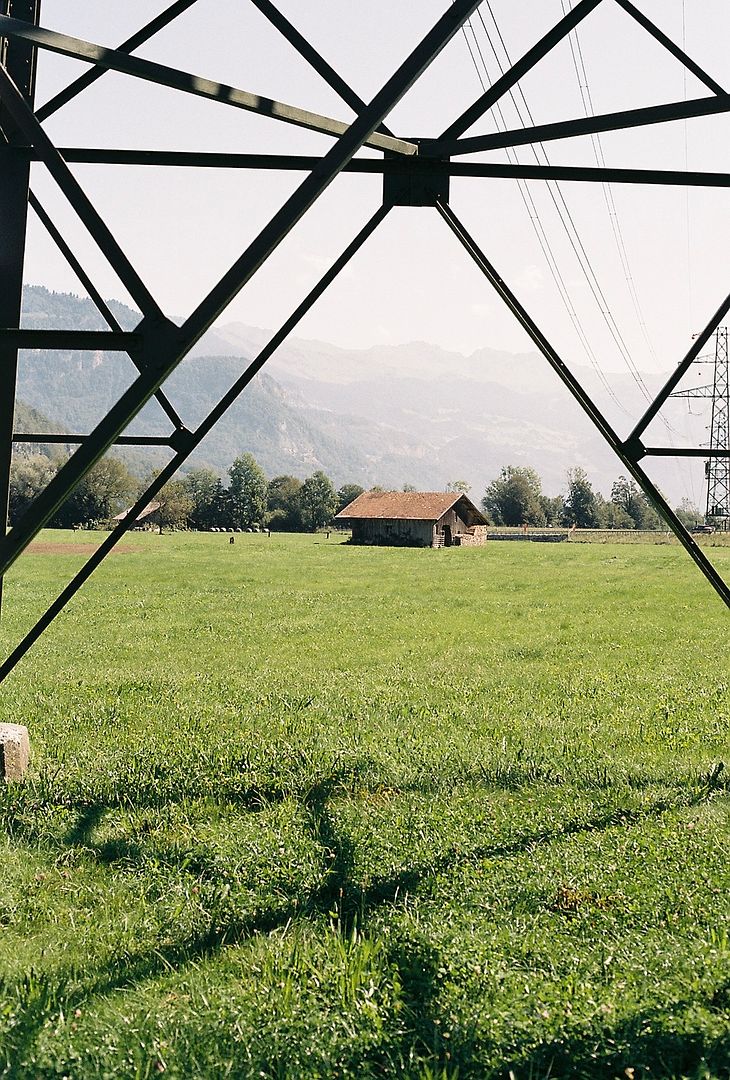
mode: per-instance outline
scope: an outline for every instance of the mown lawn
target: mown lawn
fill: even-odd
[[[103,567],[0,689],[0,717],[29,725],[35,758],[28,783],[0,788],[0,1075],[10,1077],[282,1077],[563,1078],[730,1078],[730,661],[727,611],[680,549],[664,546],[495,543],[473,550],[422,551],[354,548],[320,537],[181,535],[134,535]],[[10,576],[0,638],[5,652],[81,559],[73,545],[98,536],[44,533],[41,553],[25,555]],[[730,548],[710,555],[730,575]]]

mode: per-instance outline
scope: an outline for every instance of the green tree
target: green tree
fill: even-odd
[[[217,502],[221,485],[220,479],[212,469],[206,468],[198,468],[192,470],[183,478],[182,482],[185,492],[191,503],[191,509],[189,515],[189,525],[195,529],[208,529],[217,523],[216,518]]]
[[[611,502],[622,509],[632,521],[634,529],[655,529],[661,527],[661,519],[635,482],[621,475],[612,486],[611,495]]]
[[[337,495],[331,481],[322,471],[318,470],[302,484],[300,495],[300,503],[303,527],[308,531],[315,531],[319,528],[330,523],[337,510],[338,502]]]
[[[246,453],[235,459],[229,470],[230,481],[228,491],[233,524],[238,527],[248,528],[256,524],[262,524],[265,519],[267,500],[267,481],[264,473],[252,454]]]
[[[544,516],[545,524],[549,526],[557,526],[561,524],[563,520],[565,509],[564,498],[560,495],[552,497],[540,494],[539,499],[540,504]]]
[[[634,521],[621,507],[614,503],[605,499],[600,494],[596,494],[596,498],[600,528],[612,530],[615,529],[634,529]]]
[[[337,513],[339,513],[356,498],[364,492],[364,488],[360,485],[353,483],[349,483],[343,485],[337,492]],[[403,490],[416,490],[406,485],[404,485]]]
[[[466,481],[461,479],[459,480],[455,480],[448,483],[445,490],[448,492],[468,495],[471,489],[471,485]]]
[[[675,510],[675,513],[684,526],[690,529],[704,523],[704,515],[690,499],[685,496]]]
[[[44,489],[55,475],[61,463],[61,459],[53,459],[41,454],[29,454],[15,457],[11,465],[9,503],[9,520],[11,525],[16,524],[27,508]]]
[[[158,515],[161,533],[164,528],[179,529],[187,527],[194,508],[194,504],[184,481],[172,479],[157,494],[156,499],[160,504]]]
[[[132,502],[138,491],[138,481],[129,471],[123,461],[114,457],[103,457],[83,478],[52,520],[52,524],[62,528],[80,524],[85,525],[106,524]]]
[[[545,523],[545,514],[540,502],[541,490],[541,481],[535,470],[529,467],[506,466],[501,469],[500,476],[488,486],[482,501],[482,507],[492,523],[512,526],[526,523],[541,525]]]
[[[212,506],[211,517],[212,526],[220,528],[230,528],[235,525],[230,494],[220,478],[218,478],[213,502]]]
[[[564,512],[562,518],[564,524],[570,526],[574,525],[580,528],[598,528],[600,524],[599,508],[596,495],[585,471],[580,466],[568,470],[567,476],[568,484],[568,490],[564,502]]]
[[[280,475],[272,479],[268,484],[267,497],[267,507],[268,511],[267,522],[270,528],[277,530],[296,532],[301,530],[302,526],[300,495],[302,484],[298,478],[290,475]]]

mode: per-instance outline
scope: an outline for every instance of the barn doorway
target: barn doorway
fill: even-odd
[[[452,535],[451,526],[445,523],[444,528],[444,546],[448,547],[452,546]]]

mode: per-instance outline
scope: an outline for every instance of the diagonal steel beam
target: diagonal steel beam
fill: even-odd
[[[631,433],[630,440],[638,440],[651,422],[656,416],[673,391],[697,358],[716,330],[720,323],[730,311],[730,293],[718,308],[703,330],[695,339],[685,356],[672,373],[654,400],[649,406]]]
[[[0,64],[0,99],[21,133],[39,152],[41,159],[78,216],[89,232],[126,289],[144,315],[161,317],[163,313],[105,223],[90,201],[38,121],[29,105],[5,68]]]
[[[441,134],[439,141],[456,140],[490,109],[526,74],[538,63],[588,15],[597,7],[601,0],[582,0],[572,10],[503,75]]]
[[[730,589],[678,518],[651,480],[638,464],[638,459],[646,452],[643,446],[635,447],[629,441],[623,442],[526,311],[448,205],[437,202],[437,210],[452,232],[510,310],[553,369],[598,429],[655,508],[687,551],[726,605],[730,608]]]
[[[629,0],[616,0],[620,7],[627,13],[702,82],[716,94],[725,94],[726,90],[708,74],[663,32]]]
[[[193,74],[39,27],[30,26],[14,19],[0,16],[0,33],[28,41],[39,47],[111,70],[200,97],[215,100],[224,104],[328,135],[340,136],[347,131],[349,124],[323,115],[197,76]],[[411,155],[417,152],[416,144],[372,131],[364,142],[368,147]]]
[[[130,53],[154,36],[197,2],[197,0],[177,0],[119,46],[117,51]],[[36,114],[39,120],[44,121],[73,99],[105,74],[105,68],[93,68],[80,76],[37,109]]]
[[[436,156],[449,156],[479,152],[540,142],[545,142],[678,120],[730,112],[730,93],[714,96],[598,115],[566,121],[457,140],[439,140],[421,143],[420,153]]]
[[[324,274],[282,326],[272,337],[220,401],[210,412],[191,435],[185,447],[177,451],[174,457],[151,482],[125,517],[114,529],[0,666],[0,683],[5,679],[34,643],[82,586],[136,520],[137,516],[173,476],[224,414],[235,402],[268,360],[284,341],[381,223],[388,213],[388,207],[382,204],[339,257]]]
[[[452,38],[479,4],[481,0],[455,0],[328,153],[295,191],[183,325],[180,329],[166,319],[145,318],[137,329],[145,335],[144,352],[148,362],[140,376],[119,399],[96,428],[28,509],[23,518],[0,542],[0,575],[4,574],[78,483],[121,433],[182,359],[279,245],[408,90]],[[180,433],[182,446],[190,435]]]
[[[122,327],[101,295],[57,227],[31,189],[29,193],[29,204],[85,289],[92,301],[111,329],[117,332],[122,332]]]
[[[365,107],[365,103],[351,88],[334,69],[270,0],[251,0],[255,6],[295,49],[355,113],[361,112]],[[380,125],[378,129],[386,134],[392,134],[385,125]]]
[[[364,130],[370,132],[389,112],[458,31],[466,20],[480,4],[482,0],[456,0],[375,97],[365,111],[361,113],[338,143],[315,167],[299,189],[264,229],[185,323],[181,331],[197,341],[244,286],[261,261],[271,253],[283,238],[282,228],[290,229],[310,205],[308,189],[320,191],[329,185],[335,174],[328,175],[329,163],[338,160],[337,174],[345,167],[365,140],[360,133]],[[287,225],[287,218],[292,210],[297,216]],[[302,202],[301,209],[295,209],[297,202]]]
[[[59,230],[31,189],[28,194],[30,205],[87,292],[90,298],[111,329],[118,333],[122,333],[122,327],[117,320]],[[158,389],[155,397],[175,428],[180,429],[184,427],[182,420],[163,391]],[[137,364],[137,354],[134,350],[130,355],[133,363]]]

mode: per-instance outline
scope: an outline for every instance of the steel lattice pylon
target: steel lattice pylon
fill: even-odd
[[[697,399],[708,399],[712,401],[709,450],[705,453],[708,459],[706,463],[707,494],[705,516],[706,523],[726,530],[730,528],[730,365],[728,349],[728,327],[718,327],[715,336],[715,354],[713,360],[713,384],[676,392],[672,397],[688,400]]]
[[[711,431],[710,444],[711,455],[708,464],[708,490],[706,514],[708,520],[717,519],[725,529],[730,526],[730,459],[727,455],[730,450],[730,390],[728,344],[728,332],[726,327],[718,329],[716,343],[716,352],[712,393]],[[721,456],[724,450],[726,456]]]
[[[0,0],[0,356],[3,384],[0,400],[0,503],[6,516],[12,444],[34,436],[13,436],[13,413],[19,348],[115,350],[129,354],[139,374],[92,432],[76,438],[80,445],[16,525],[0,540],[0,579],[100,457],[116,442],[161,442],[173,449],[173,458],[0,667],[2,681],[132,524],[137,515],[167,482],[395,205],[434,208],[620,459],[728,607],[730,590],[641,467],[644,456],[707,457],[706,449],[645,445],[644,433],[730,309],[729,294],[628,436],[620,437],[500,275],[449,205],[450,177],[511,178],[730,188],[730,174],[618,168],[501,164],[455,160],[469,154],[730,111],[730,94],[628,0],[582,0],[438,136],[402,140],[385,127],[385,118],[480,5],[481,0],[455,0],[367,105],[270,0],[250,0],[357,115],[350,124],[134,56],[132,52],[196,2],[177,0],[118,48],[107,48],[40,27],[40,0]],[[305,171],[307,176],[180,327],[165,315],[68,166],[75,162]],[[167,378],[336,177],[344,171],[383,175],[383,204],[200,425],[193,432],[185,428],[163,390]],[[705,85],[710,93],[699,98],[474,137],[463,137],[471,127],[600,5],[616,4]],[[334,144],[324,156],[139,151],[55,147],[40,123],[110,70],[332,136]],[[28,204],[38,214],[110,326],[106,332],[21,330],[20,307]],[[42,162],[143,315],[133,334],[123,332],[57,227],[29,188],[30,161]],[[38,50],[47,50],[89,63],[91,69],[35,112],[33,106],[34,72]],[[151,397],[156,396],[175,428],[168,439],[136,440],[122,433]],[[363,145],[381,152],[382,158],[356,156]]]

